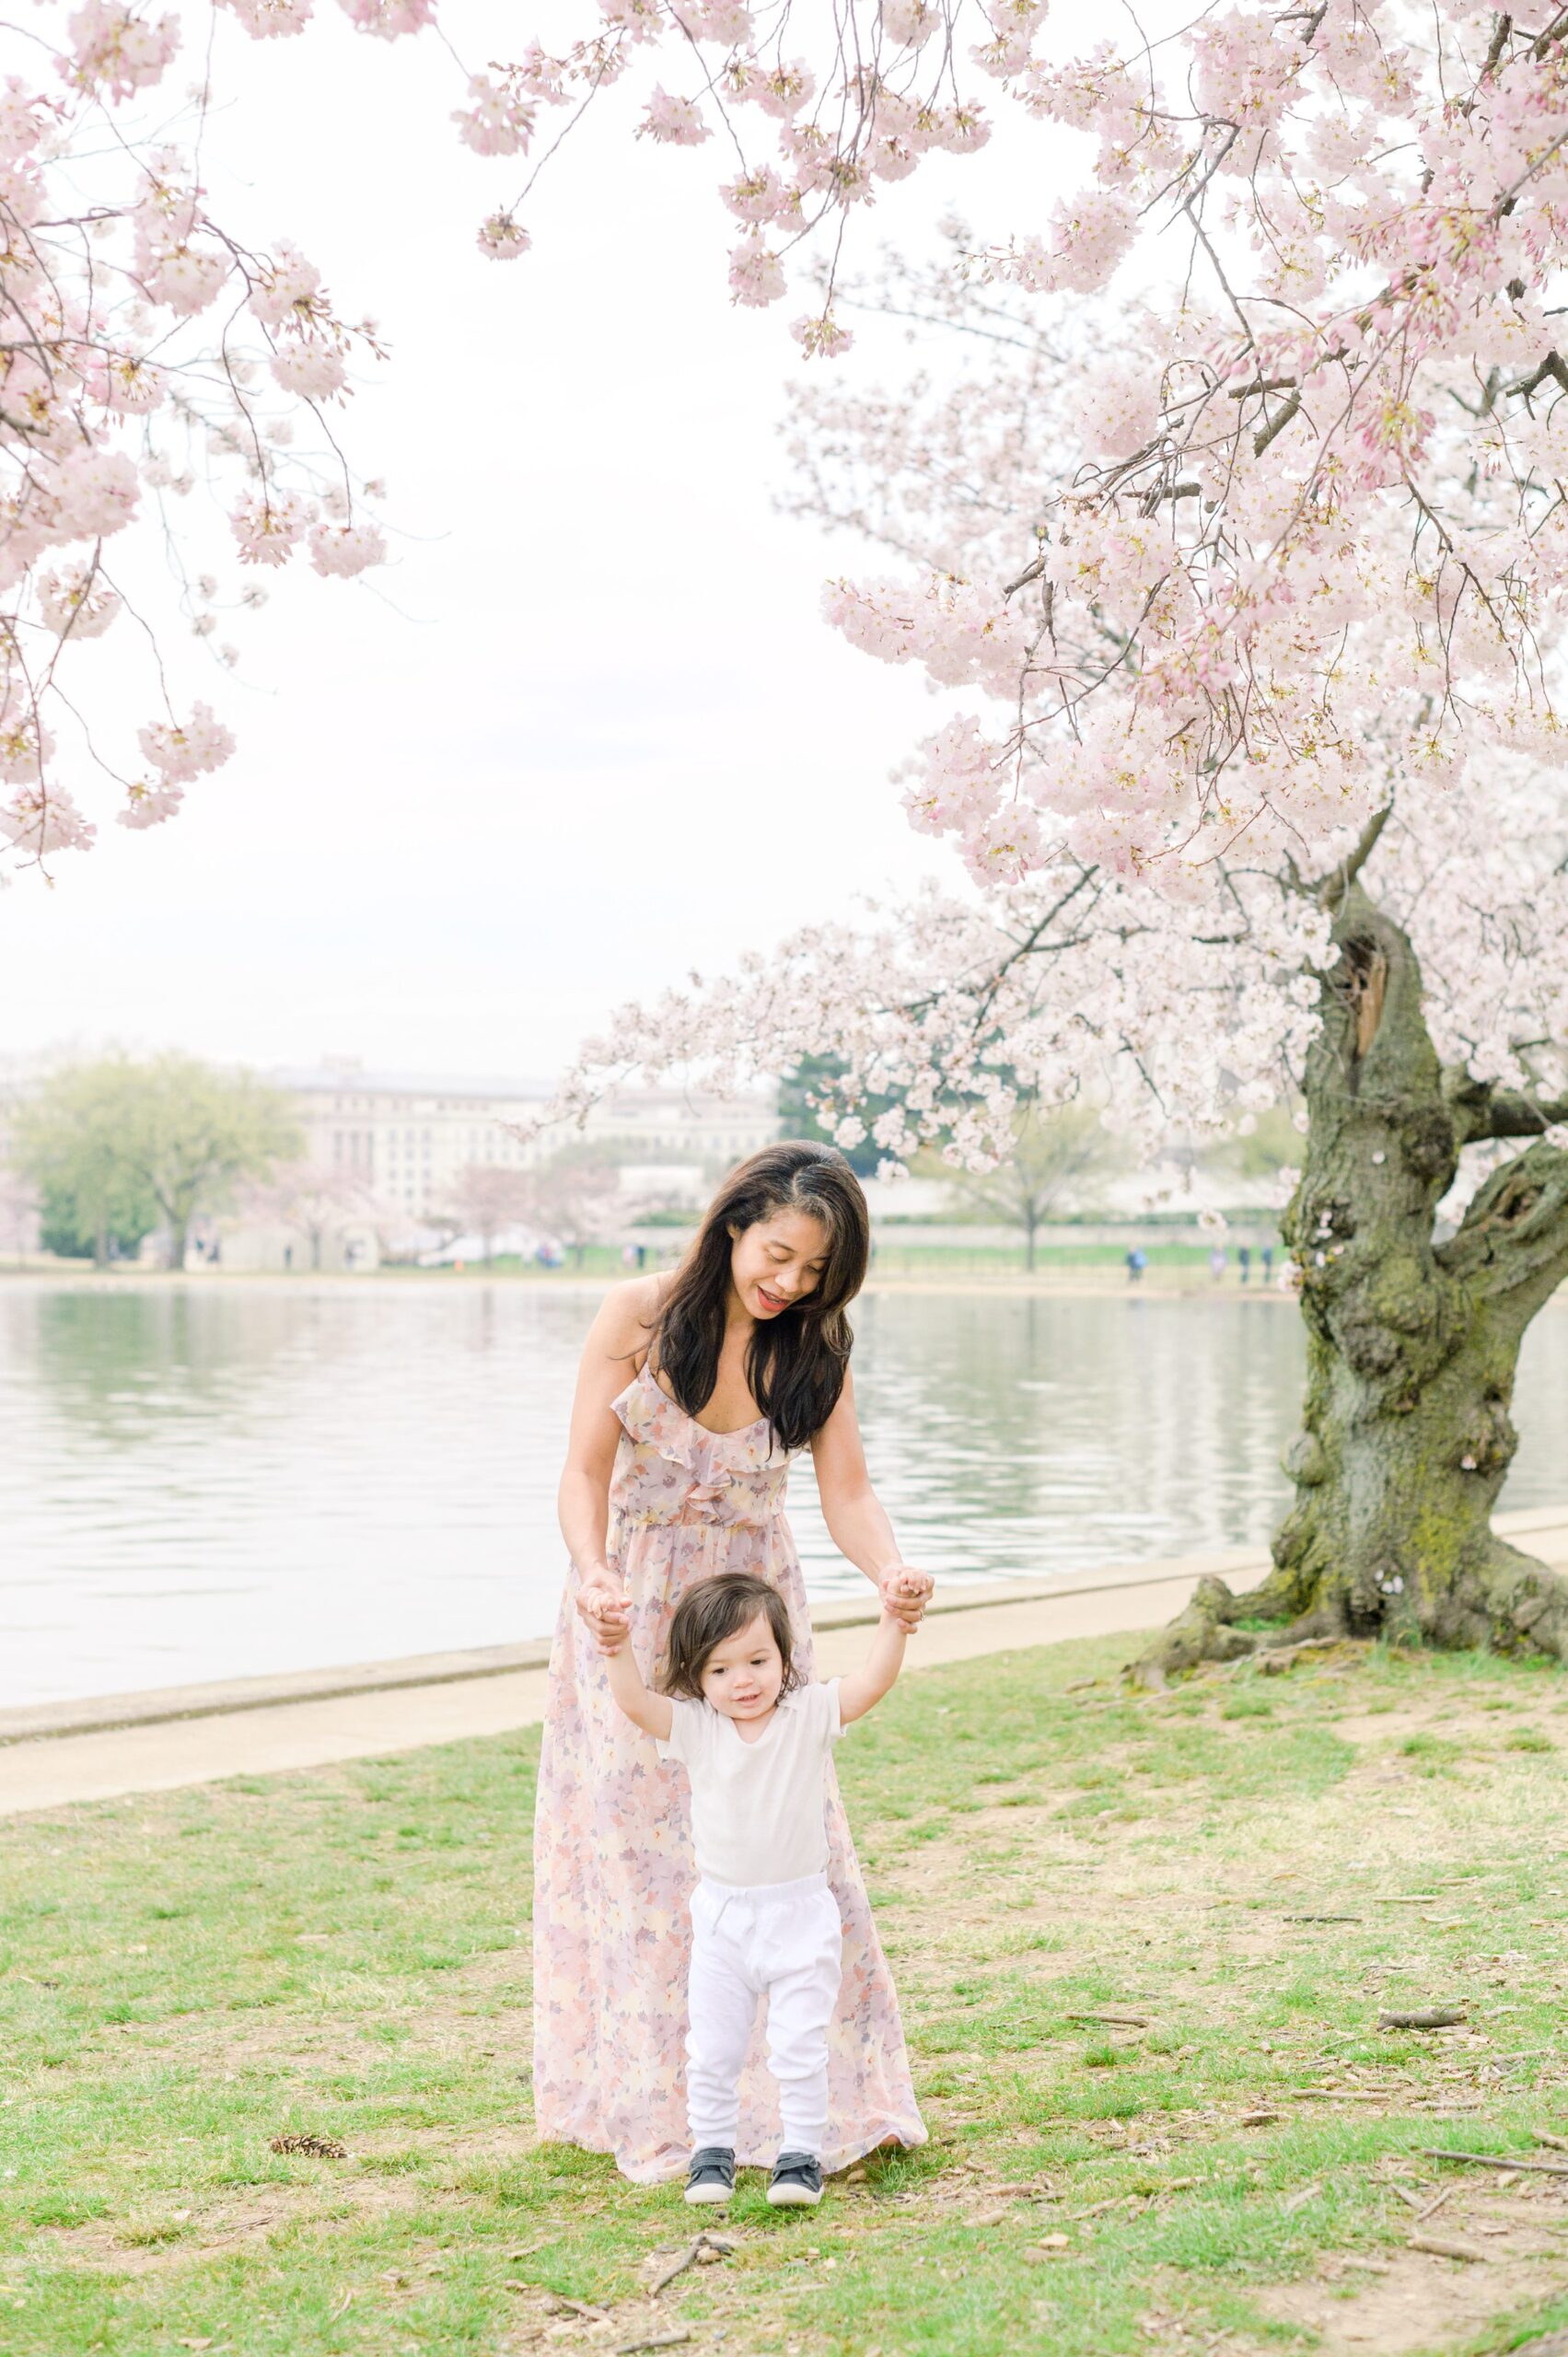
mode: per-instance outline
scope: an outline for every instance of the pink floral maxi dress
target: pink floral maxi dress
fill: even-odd
[[[684,2084],[685,1992],[690,1941],[688,1903],[694,1883],[686,1779],[613,1704],[598,1649],[575,1608],[575,1573],[570,1574],[552,1656],[536,1819],[534,2069],[537,2127],[540,2137],[611,2154],[627,2177],[645,2183],[681,2175],[689,2156]],[[769,1578],[785,1596],[808,1671],[812,1645],[802,1574],[783,1510],[789,1457],[771,1447],[767,1423],[716,1435],[687,1415],[645,1369],[614,1403],[622,1429],[611,1482],[609,1553],[632,1598],[632,1639],[644,1677],[652,1677],[675,1605],[691,1585],[722,1570],[744,1570]],[[844,1922],[843,1978],[830,2042],[830,2171],[891,2138],[910,2146],[923,2142],[895,1996],[830,1765],[829,1875]],[[779,2131],[775,2093],[765,2065],[760,2022],[743,2077],[738,2163],[766,2165],[777,2154]]]

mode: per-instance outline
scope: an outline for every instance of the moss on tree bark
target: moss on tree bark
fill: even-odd
[[[1260,1588],[1239,1598],[1212,1578],[1135,1669],[1150,1684],[1208,1659],[1235,1658],[1280,1636],[1378,1635],[1445,1647],[1531,1648],[1568,1660],[1568,1584],[1494,1535],[1490,1518],[1517,1443],[1511,1410],[1519,1348],[1528,1323],[1568,1271],[1568,1155],[1538,1135],[1563,1112],[1443,1070],[1423,1014],[1421,970],[1408,936],[1350,875],[1331,893],[1339,959],[1320,976],[1322,1024],[1304,1076],[1309,1121],[1304,1171],[1283,1227],[1299,1271],[1308,1356],[1303,1423],[1284,1457],[1296,1498],[1272,1541],[1274,1569]],[[1468,1141],[1537,1134],[1536,1141],[1490,1177],[1447,1242],[1434,1240],[1434,1216]]]

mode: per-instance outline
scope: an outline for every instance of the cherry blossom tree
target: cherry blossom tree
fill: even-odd
[[[820,388],[802,399],[795,438],[800,512],[898,552],[913,573],[829,587],[829,611],[877,656],[923,662],[935,691],[981,690],[1013,717],[1005,761],[972,715],[946,721],[908,773],[904,807],[916,827],[957,838],[971,888],[927,893],[856,928],[815,927],[724,978],[621,1014],[563,1090],[562,1108],[583,1107],[636,1064],[699,1068],[706,1084],[744,1087],[759,1066],[828,1058],[840,1140],[865,1137],[862,1108],[891,1100],[868,1129],[893,1162],[935,1141],[954,1161],[983,1167],[1004,1155],[1021,1106],[1095,1105],[1154,1151],[1175,1133],[1210,1141],[1248,1132],[1270,1106],[1305,1093],[1304,1168],[1288,1173],[1285,1228],[1309,1337],[1304,1428],[1288,1454],[1297,1501],[1275,1540],[1276,1571],[1246,1612],[1307,1631],[1383,1627],[1441,1643],[1527,1643],[1568,1652],[1568,1590],[1495,1537],[1489,1517],[1516,1442],[1508,1409],[1522,1332],[1568,1270],[1568,789],[1543,754],[1495,740],[1438,781],[1365,722],[1364,772],[1333,823],[1261,807],[1221,833],[1148,832],[1145,800],[1165,790],[1138,750],[1146,652],[1098,575],[1074,623],[1081,676],[1117,666],[1130,763],[1114,796],[1085,737],[1083,789],[1034,724],[1038,656],[1062,647],[1065,596],[1042,636],[997,655],[1013,607],[975,616],[973,583],[1001,575],[1008,541],[1034,542],[1043,505],[1074,465],[1071,401],[1091,363],[1082,326],[1038,329],[1007,291],[921,272],[897,276],[881,300],[964,335],[978,361],[969,374],[935,371],[883,394]],[[1149,1662],[1150,1677],[1256,1643],[1222,1585],[1213,1582]]]
[[[487,1265],[493,1258],[496,1236],[504,1229],[526,1223],[536,1216],[536,1190],[531,1173],[512,1165],[474,1163],[463,1167],[449,1190],[444,1209],[459,1233],[480,1237],[482,1260]]]
[[[367,1222],[380,1225],[387,1213],[369,1187],[351,1170],[302,1159],[282,1165],[271,1176],[252,1181],[241,1190],[241,1210],[248,1218],[289,1228],[307,1244],[310,1271],[320,1272],[328,1237],[349,1225]]]

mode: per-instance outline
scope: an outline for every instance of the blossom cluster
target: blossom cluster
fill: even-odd
[[[203,660],[229,664],[237,652],[213,639],[224,591],[215,575],[183,577],[184,534],[169,528],[169,508],[204,478],[229,505],[235,566],[278,566],[302,543],[319,574],[351,574],[382,559],[386,546],[322,426],[324,406],[347,400],[354,357],[378,353],[375,331],[342,319],[309,261],[289,243],[254,253],[211,215],[194,161],[207,99],[194,99],[183,127],[162,87],[181,47],[180,17],[115,0],[86,0],[47,35],[26,80],[13,74],[0,92],[0,261],[8,320],[0,378],[0,845],[24,865],[94,842],[93,791],[107,779],[122,825],[143,829],[173,816],[189,784],[227,760],[235,739],[206,702],[180,700],[168,674],[168,618],[142,605],[136,544],[161,531],[180,574],[174,627],[202,642]],[[163,657],[148,664],[153,717],[138,728],[98,709],[91,644],[130,616]],[[238,11],[252,34],[296,30],[307,12],[264,4]],[[319,459],[296,441],[301,421],[318,426]],[[255,603],[237,570],[234,604]]]

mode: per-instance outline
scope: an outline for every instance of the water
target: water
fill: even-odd
[[[56,1287],[0,1280],[0,1705],[519,1640],[551,1627],[563,1572],[553,1497],[575,1359],[593,1301],[579,1289],[366,1280],[351,1284]],[[1035,1577],[1265,1538],[1285,1499],[1276,1459],[1297,1420],[1303,1350],[1295,1310],[1277,1299],[1010,1296],[990,1294],[871,1296],[860,1305],[854,1376],[871,1469],[908,1558],[950,1581]],[[1568,1399],[1568,1317],[1548,1312],[1527,1339],[1517,1401],[1523,1441],[1504,1504],[1555,1504],[1568,1489],[1561,1441]],[[808,1458],[792,1475],[791,1515],[814,1595],[854,1592],[861,1577],[836,1557],[819,1517]]]

